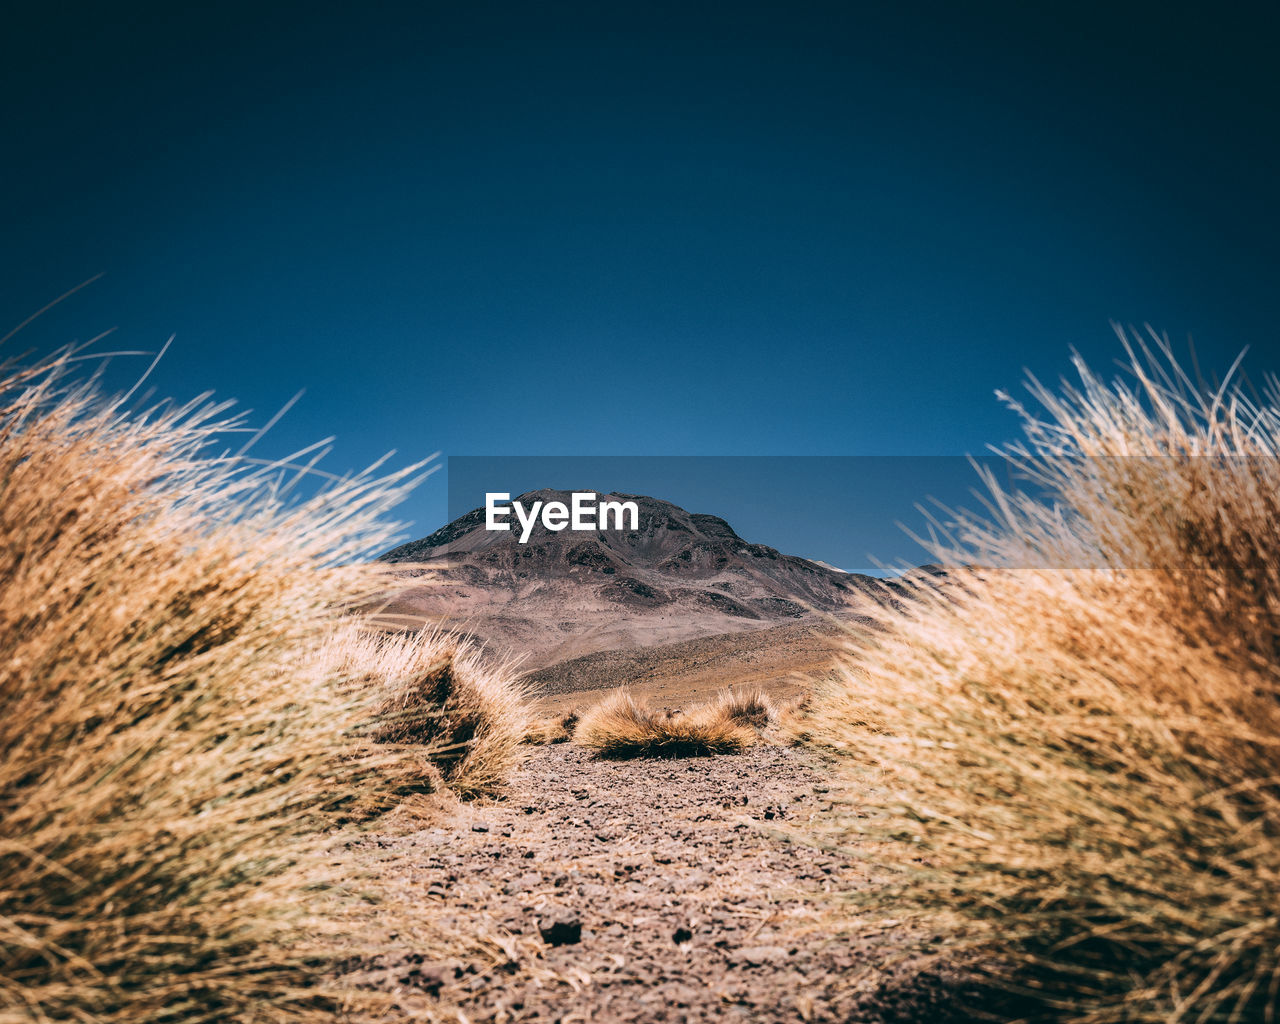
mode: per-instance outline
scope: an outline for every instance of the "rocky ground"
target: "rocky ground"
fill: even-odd
[[[895,920],[864,920],[846,934],[834,934],[826,898],[875,883],[862,862],[788,840],[786,830],[817,812],[829,797],[825,776],[813,755],[793,748],[762,744],[740,755],[665,761],[605,761],[569,744],[534,748],[503,803],[454,807],[445,820],[405,834],[371,840],[386,870],[395,872],[426,914],[454,933],[490,936],[509,956],[439,961],[407,949],[354,964],[353,981],[388,994],[401,1015],[474,1022],[841,1021],[965,1021],[955,981],[902,954],[906,936]]]

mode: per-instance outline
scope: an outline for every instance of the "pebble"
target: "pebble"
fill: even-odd
[[[552,946],[560,946],[579,943],[582,933],[582,923],[578,915],[568,911],[561,911],[539,921],[539,932],[544,942]]]

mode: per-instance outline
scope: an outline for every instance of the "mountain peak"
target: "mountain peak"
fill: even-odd
[[[843,612],[880,583],[743,539],[722,516],[690,512],[670,502],[642,494],[598,493],[597,501],[635,502],[637,513],[636,529],[552,530],[538,522],[522,544],[517,521],[509,531],[487,530],[485,508],[474,509],[427,537],[401,546],[382,556],[415,576],[429,572],[433,581],[397,602],[396,615],[447,618],[539,663],[545,649],[583,653],[628,641],[669,640],[766,627],[817,612]],[[528,511],[535,502],[559,501],[569,506],[573,492],[547,488],[513,497]]]
[[[613,541],[619,533],[627,536],[626,544],[651,543],[654,538],[666,534],[687,534],[709,540],[746,544],[725,519],[718,516],[700,513],[690,513],[673,503],[648,496],[618,492],[578,491],[596,495],[597,501],[633,502],[638,507],[637,529],[633,531],[609,530],[586,534],[570,530],[550,531],[539,521],[533,527],[528,543],[554,543],[557,537],[577,543],[589,537],[600,537],[607,546],[618,547]],[[486,509],[477,507],[426,537],[400,546],[384,554],[380,559],[389,562],[435,561],[440,558],[482,548],[513,543],[513,531],[490,531],[486,529]],[[542,488],[522,493],[503,504],[521,503],[527,511],[537,503],[559,502],[569,507],[574,491]],[[508,514],[506,521],[518,528],[513,516]]]

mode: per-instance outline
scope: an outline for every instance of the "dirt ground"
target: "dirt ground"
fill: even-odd
[[[861,919],[842,935],[833,932],[827,899],[876,884],[872,870],[856,859],[788,840],[786,831],[820,810],[830,797],[825,774],[814,755],[788,746],[761,744],[742,754],[680,760],[602,761],[570,743],[533,748],[504,802],[455,806],[444,821],[419,830],[369,841],[377,856],[434,921],[455,933],[492,936],[507,956],[435,960],[408,947],[351,965],[351,980],[393,997],[392,1019],[413,1017],[473,1022],[844,1021],[954,1021],[972,1019],[961,1007],[958,983],[922,958],[904,958],[904,926],[891,919]]]

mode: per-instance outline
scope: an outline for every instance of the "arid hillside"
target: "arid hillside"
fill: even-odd
[[[825,617],[810,614],[796,621],[753,630],[702,637],[660,645],[598,652],[563,661],[524,676],[543,711],[550,713],[583,706],[622,685],[661,708],[679,708],[702,699],[728,685],[740,688],[759,686],[776,699],[793,699],[804,693],[815,680],[832,673],[835,655],[846,632],[840,623]]]
[[[608,499],[635,501],[639,507],[638,529],[591,532],[550,531],[538,524],[526,544],[518,544],[518,533],[485,530],[485,510],[476,509],[428,537],[401,546],[382,556],[419,582],[386,609],[386,616],[397,625],[416,626],[427,620],[471,632],[500,656],[517,655],[530,673],[598,652],[633,650],[799,622],[817,612],[842,616],[884,584],[745,540],[721,517],[689,512],[668,502],[645,496],[611,494]],[[568,500],[570,492],[543,490],[519,496],[518,501]]]

